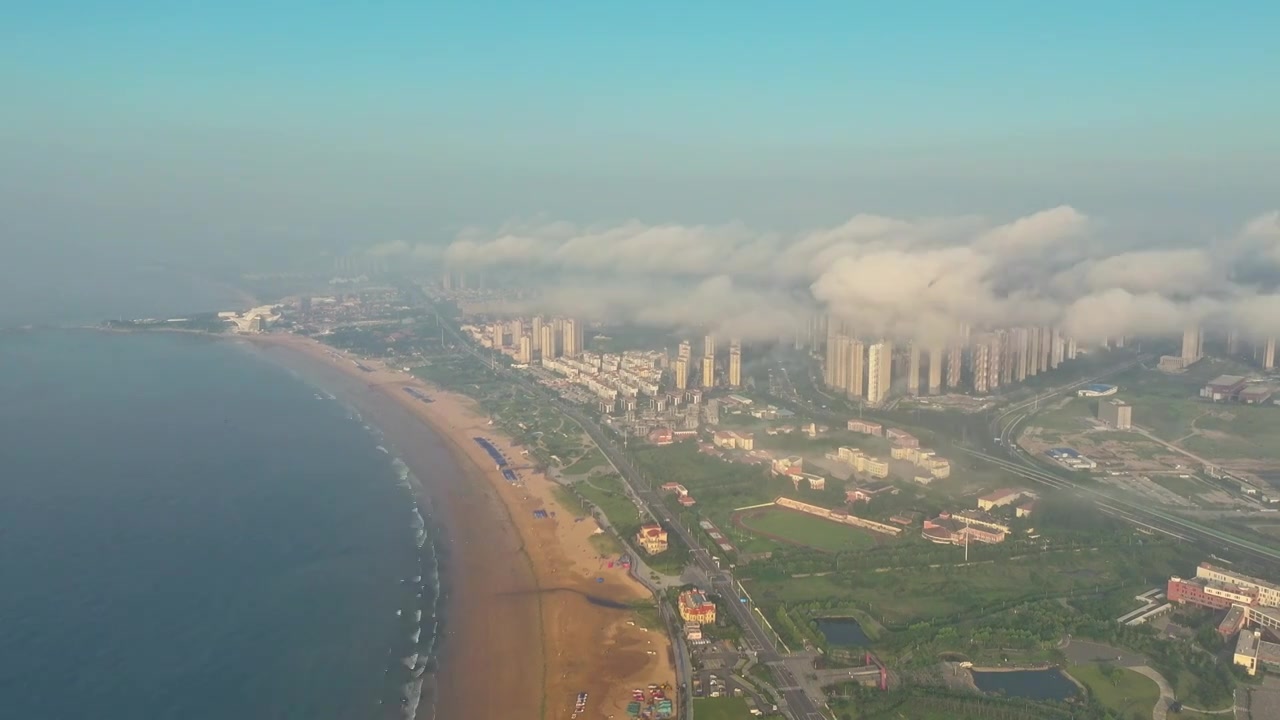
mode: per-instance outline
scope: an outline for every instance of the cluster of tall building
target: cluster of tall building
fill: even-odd
[[[690,385],[690,374],[693,367],[692,352],[692,344],[686,340],[679,344],[676,357],[671,364],[672,374],[674,385],[677,390],[687,390]],[[717,383],[716,353],[717,349],[715,336],[708,334],[703,339],[703,353],[698,365],[700,383],[703,388],[715,387]],[[728,351],[728,359],[726,383],[729,387],[740,387],[742,383],[742,364],[741,341],[735,338],[730,340]]]
[[[1162,356],[1159,362],[1160,369],[1167,371],[1178,371],[1186,368],[1204,358],[1207,354],[1205,329],[1201,326],[1193,326],[1184,330],[1179,354]],[[1252,360],[1265,370],[1275,369],[1275,337],[1256,337],[1252,347]],[[1223,337],[1219,336],[1223,343],[1217,347],[1227,357],[1241,359],[1249,359],[1242,350],[1240,332],[1233,328],[1227,328]]]
[[[562,357],[576,357],[585,351],[584,323],[576,319],[556,317],[548,320],[536,315],[528,322],[521,318],[493,323],[489,329],[490,335],[489,346],[496,350],[513,349],[515,362],[522,364],[531,364],[536,359],[552,359]]]
[[[957,341],[926,346],[915,342],[908,343],[903,358],[895,357],[893,342],[884,339],[867,344],[844,324],[832,319],[827,324],[825,382],[831,389],[844,392],[849,398],[861,398],[871,405],[879,405],[888,398],[894,375],[895,360],[899,360],[899,372],[905,372],[905,391],[908,395],[939,394],[946,390],[958,390],[967,382],[967,389],[979,394],[987,394],[1001,387],[1056,368],[1065,360],[1074,359],[1077,353],[1076,343],[1053,327],[1025,327],[1002,329],[971,336],[967,328],[961,328]]]

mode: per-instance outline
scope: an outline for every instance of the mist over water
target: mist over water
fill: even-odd
[[[40,718],[328,718],[401,717],[400,696],[407,682],[421,682],[435,641],[435,598],[439,591],[428,509],[415,510],[405,469],[356,415],[326,394],[228,342],[190,336],[40,331],[0,333],[0,562],[0,690],[5,716]],[[407,668],[402,658],[419,655]]]

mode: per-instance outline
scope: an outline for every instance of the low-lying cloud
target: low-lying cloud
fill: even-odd
[[[1198,322],[1229,323],[1256,335],[1280,335],[1280,212],[1270,211],[1241,223],[1238,229],[1194,246],[1147,238],[1109,236],[1107,224],[1065,205],[1001,222],[975,215],[905,219],[859,213],[842,225],[789,235],[756,231],[743,225],[653,225],[636,221],[601,227],[559,222],[510,224],[490,233],[470,229],[446,247],[391,244],[376,248],[377,254],[429,257],[455,270],[510,268],[546,272],[557,279],[529,309],[677,328],[707,329],[751,338],[788,337],[813,312],[828,312],[863,334],[941,341],[964,325],[976,330],[1032,324],[1057,324],[1082,341],[1120,335],[1173,333]]]

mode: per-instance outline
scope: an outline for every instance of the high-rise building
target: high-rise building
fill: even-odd
[[[557,358],[560,357],[558,342],[558,336],[553,325],[548,324],[541,327],[541,335],[540,348],[541,356],[544,360]]]
[[[707,334],[704,338],[704,356],[709,356],[714,358],[716,349],[714,336],[711,334]]]
[[[962,381],[962,362],[964,347],[959,344],[954,344],[948,351],[946,365],[946,387],[953,390],[960,388]]]
[[[491,345],[493,349],[502,349],[505,345],[505,328],[502,322],[495,322],[492,326],[492,332]]]
[[[677,390],[683,391],[688,388],[689,359],[678,356],[673,366],[675,386]]]
[[[909,349],[909,358],[907,384],[907,392],[909,395],[916,396],[920,394],[921,352],[919,344],[915,342],[912,342]]]
[[[1011,353],[1013,366],[1010,373],[1011,382],[1022,382],[1026,379],[1030,362],[1030,340],[1026,328],[1019,327],[1013,329],[1010,333],[1010,341],[1013,346]]]
[[[579,322],[575,319],[569,318],[564,320],[563,327],[563,339],[562,344],[563,350],[563,354],[568,357],[575,357],[583,351],[578,342],[581,336],[579,328]]]
[[[935,395],[942,393],[943,369],[943,349],[937,346],[930,348],[928,360],[928,394]]]
[[[1226,353],[1230,356],[1236,356],[1239,352],[1239,333],[1233,329],[1228,329],[1226,336]]]
[[[509,332],[511,339],[512,345],[518,348],[519,339],[524,333],[523,323],[522,319],[514,319],[509,322]]]
[[[1059,329],[1055,327],[1052,331],[1051,342],[1051,353],[1049,363],[1050,369],[1057,369],[1065,357],[1064,348],[1063,337]]]
[[[1051,353],[1052,339],[1051,327],[1044,326],[1039,329],[1040,340],[1038,362],[1038,371],[1042,373],[1049,371]]]
[[[1262,367],[1269,370],[1275,368],[1275,359],[1276,337],[1268,337],[1264,344],[1262,363]]]
[[[992,345],[985,337],[977,337],[970,350],[970,370],[973,392],[977,394],[984,395],[990,393],[989,382],[990,350]]]
[[[847,354],[848,350],[847,336],[840,333],[829,339],[827,345],[827,355],[826,380],[829,387],[834,390],[847,391],[849,387],[849,362]]]
[[[541,315],[532,317],[532,328],[531,335],[533,351],[537,352],[541,350],[542,340],[542,331],[543,323]]]
[[[1013,333],[1005,330],[998,330],[995,334],[999,336],[1000,343],[998,384],[1004,385],[1012,384],[1015,380],[1015,366],[1017,359],[1017,350],[1015,346]]]
[[[532,337],[526,334],[520,336],[517,360],[519,363],[527,365],[532,363],[533,358]]]
[[[728,384],[733,387],[741,387],[742,383],[741,374],[741,344],[739,339],[731,339],[729,349]]]
[[[691,343],[686,340],[679,343],[677,358],[681,358],[687,361],[691,360]]]
[[[993,391],[1000,386],[1001,368],[1001,360],[1003,352],[1002,337],[1003,333],[992,333],[987,340],[989,348],[988,353],[987,382],[988,391]]]
[[[847,380],[846,393],[848,397],[858,399],[862,398],[864,389],[865,361],[866,349],[863,342],[854,338],[849,337],[845,339],[846,345],[845,355],[847,364]]]
[[[1039,370],[1040,342],[1040,334],[1038,328],[1031,327],[1026,329],[1028,337],[1028,352],[1026,366],[1026,375],[1032,377],[1038,374]]]
[[[1182,343],[1181,356],[1184,366],[1192,364],[1201,359],[1203,350],[1203,334],[1201,328],[1197,326],[1185,330]]]
[[[705,389],[715,386],[715,375],[714,356],[710,355],[703,356],[701,372],[702,372],[702,385]]]
[[[1078,348],[1076,338],[1068,338],[1066,344],[1066,351],[1065,355],[1067,360],[1073,360],[1077,358]]]
[[[879,405],[888,397],[892,376],[892,344],[886,340],[882,340],[870,346],[867,360],[868,374],[866,393],[867,403],[871,405]]]

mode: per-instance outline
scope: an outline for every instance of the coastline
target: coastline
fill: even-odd
[[[531,717],[568,717],[579,692],[588,692],[588,717],[624,714],[632,687],[675,682],[670,640],[661,629],[646,629],[637,624],[629,604],[652,601],[651,593],[619,567],[611,568],[593,547],[591,536],[599,532],[594,520],[560,504],[553,480],[528,468],[520,469],[521,484],[509,484],[474,437],[484,436],[517,467],[521,467],[519,449],[495,430],[471,399],[438,388],[378,361],[358,358],[367,371],[356,366],[357,357],[296,335],[235,336],[282,364],[313,376],[323,373],[349,390],[343,396],[380,430],[419,483],[414,490],[420,504],[432,510],[429,522],[441,529],[447,558],[442,614],[446,619],[437,652],[435,709],[438,717]],[[442,451],[448,451],[461,475],[445,478],[434,467]],[[417,717],[430,718],[432,703],[424,700]],[[429,404],[405,391],[411,387],[432,397]],[[535,518],[534,510],[546,510],[548,517]]]

